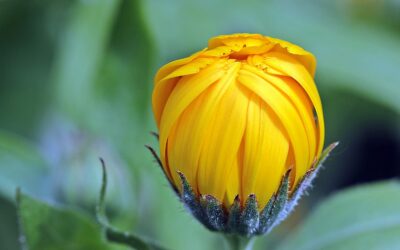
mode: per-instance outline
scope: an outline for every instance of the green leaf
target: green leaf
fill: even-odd
[[[396,249],[400,246],[400,181],[388,181],[368,185],[364,185],[340,192],[322,203],[300,227],[294,234],[285,239],[283,244],[276,249],[281,250],[287,250],[291,249],[302,250],[317,250],[321,249],[328,250],[353,249],[351,250]]]
[[[144,239],[131,233],[127,232],[123,232],[113,227],[109,224],[105,209],[105,198],[107,186],[107,175],[106,166],[104,160],[100,158],[102,169],[102,183],[100,191],[99,199],[98,204],[96,208],[96,214],[97,220],[103,228],[106,237],[108,241],[132,247],[133,249],[144,250],[165,250],[167,249],[156,243],[152,242],[148,239]]]
[[[19,249],[18,244],[17,216],[15,204],[11,200],[5,199],[0,195],[0,249],[5,249],[10,250]]]
[[[67,250],[84,250],[91,249],[102,250],[111,248],[103,240],[100,229],[94,222],[85,216],[71,209],[57,208],[36,200],[28,196],[17,191],[17,203],[21,237],[20,239],[23,249],[38,250],[48,250],[52,249]]]
[[[53,75],[56,97],[55,110],[65,115],[74,123],[93,134],[110,142],[123,158],[138,171],[150,157],[137,157],[132,154],[133,151],[144,151],[143,146],[148,138],[149,123],[153,118],[150,112],[150,101],[153,73],[152,68],[154,51],[150,34],[148,34],[145,20],[141,13],[141,1],[121,0],[92,0],[88,1],[75,1],[68,16],[66,27],[62,32],[59,47],[55,54],[55,63]]]
[[[63,35],[57,57],[54,73],[57,97],[62,108],[72,114],[86,115],[79,111],[89,104],[87,99],[90,95],[91,91],[91,86],[95,79],[104,54],[105,48],[109,39],[110,32],[121,0],[94,0],[92,1],[76,1],[71,10],[65,33]]]
[[[175,59],[196,51],[206,46],[207,40],[212,36],[236,32],[256,32],[290,41],[300,45],[315,54],[318,60],[317,77],[318,87],[327,88],[339,88],[360,94],[385,105],[398,112],[400,111],[400,100],[396,91],[398,81],[400,74],[397,67],[400,63],[400,39],[394,32],[380,27],[371,27],[370,22],[362,23],[352,22],[335,9],[335,5],[330,6],[326,3],[320,4],[294,4],[289,1],[214,1],[208,0],[196,2],[179,0],[171,1],[163,1],[152,0],[144,2],[149,20],[149,25],[155,36],[163,61]],[[371,58],[372,50],[377,57]],[[207,18],[203,17],[207,12]]]
[[[43,176],[45,176],[49,169],[46,163],[35,146],[31,144],[23,138],[13,134],[2,131],[0,131],[0,193],[12,201],[16,186],[20,186],[29,191],[29,193],[38,194],[44,196],[48,195],[50,190],[46,189],[46,184],[43,180]]]

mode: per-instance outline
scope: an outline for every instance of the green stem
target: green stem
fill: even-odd
[[[252,250],[253,248],[254,243],[255,239],[254,237],[250,238],[243,237],[236,235],[225,234],[224,236],[226,244],[226,249],[229,250]]]
[[[130,233],[120,231],[116,229],[109,225],[107,217],[105,211],[105,198],[107,186],[107,173],[105,164],[104,159],[100,158],[102,169],[102,181],[100,195],[97,207],[96,208],[96,216],[99,223],[102,227],[105,233],[107,240],[111,242],[123,244],[132,247],[133,249],[146,250],[165,250],[167,249],[151,241],[146,239],[142,239],[142,238]]]
[[[105,232],[107,240],[111,242],[118,243],[132,247],[133,249],[144,250],[167,250],[167,249],[161,246],[156,243],[151,242],[150,240],[146,240],[146,241],[132,234],[120,231],[117,230],[111,227],[105,227]]]

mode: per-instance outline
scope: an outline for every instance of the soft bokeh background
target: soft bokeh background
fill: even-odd
[[[255,0],[244,1],[128,0],[0,0],[0,249],[17,250],[17,228],[14,196],[15,188],[20,185],[23,191],[49,203],[74,207],[93,217],[101,176],[98,157],[103,157],[108,165],[110,184],[107,200],[108,212],[114,225],[157,240],[172,249],[218,249],[223,245],[218,235],[210,233],[186,213],[168,186],[161,172],[143,146],[157,144],[149,132],[155,130],[150,101],[153,76],[158,67],[169,61],[189,54],[206,46],[208,38],[220,34],[238,32],[255,32],[291,41],[314,53],[318,60],[316,80],[324,106],[327,130],[326,143],[339,140],[341,144],[326,163],[310,196],[305,199],[292,216],[271,235],[257,240],[257,249],[270,249],[300,223],[317,202],[339,189],[365,182],[400,177],[400,0],[325,0],[321,1]]]

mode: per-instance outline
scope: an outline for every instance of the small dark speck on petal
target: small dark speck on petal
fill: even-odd
[[[314,119],[316,123],[317,127],[318,125],[318,118],[315,108],[312,109],[313,113]]]

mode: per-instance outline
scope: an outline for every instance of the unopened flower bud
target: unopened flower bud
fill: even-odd
[[[168,179],[190,211],[209,229],[245,235],[263,234],[268,231],[290,211],[299,196],[297,192],[303,190],[302,184],[308,185],[321,156],[324,140],[324,120],[320,97],[313,79],[316,65],[315,56],[296,45],[281,40],[256,34],[234,34],[215,37],[210,40],[207,48],[188,57],[171,62],[161,68],[156,75],[152,101],[155,119],[159,130],[160,158],[163,169]]]

